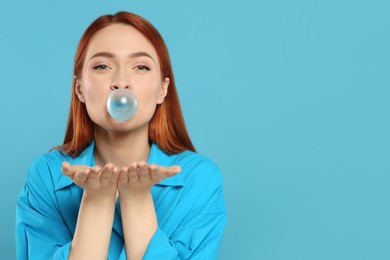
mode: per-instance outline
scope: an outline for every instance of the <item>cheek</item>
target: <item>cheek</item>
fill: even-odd
[[[97,90],[93,89],[95,90],[89,90],[85,91],[84,97],[85,96],[86,103],[92,103],[101,102],[103,95],[104,94],[99,92],[102,92]]]
[[[139,116],[150,119],[153,115],[155,111],[157,104],[158,98],[158,87],[155,82],[154,85],[149,85],[138,91],[135,90],[137,98],[139,102],[138,112]]]
[[[97,82],[95,83],[91,81],[85,81],[84,84],[83,93],[85,101],[85,103],[88,113],[91,118],[92,119],[100,117],[105,115],[106,107],[106,100],[108,95],[108,91],[107,91],[101,86],[97,85]]]
[[[87,73],[85,73],[82,83],[83,89],[83,93],[87,102],[87,100],[91,102],[100,101],[102,100],[109,90],[106,85],[110,83],[106,83],[104,79],[100,79],[92,76]]]
[[[157,102],[157,100],[160,96],[162,93],[162,86],[160,80],[160,78],[156,76],[152,77],[141,80],[143,81],[138,83],[134,90],[139,96],[144,98],[150,101],[151,102]]]
[[[96,95],[93,93],[88,93],[90,94],[85,97],[85,103],[88,115],[95,123],[99,121],[104,118],[105,118],[107,111],[106,104],[106,100],[100,96]]]
[[[153,87],[149,87],[148,89],[144,89],[135,93],[138,99],[139,103],[139,105],[149,109],[151,108],[154,109],[154,108],[157,104],[158,98],[158,89]]]

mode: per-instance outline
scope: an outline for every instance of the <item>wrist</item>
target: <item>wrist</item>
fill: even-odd
[[[120,203],[121,205],[133,207],[136,206],[142,206],[147,205],[151,202],[153,202],[153,198],[151,192],[150,191],[146,192],[133,194],[129,194],[123,195],[120,193],[119,192]]]
[[[104,196],[103,196],[96,194],[91,194],[87,192],[84,192],[83,194],[83,198],[82,198],[85,203],[96,205],[106,206],[115,205],[116,201],[116,195]]]

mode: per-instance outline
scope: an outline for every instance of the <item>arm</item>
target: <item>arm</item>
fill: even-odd
[[[75,232],[70,250],[69,259],[107,259],[114,214],[116,199],[116,186],[119,170],[109,163],[102,169],[95,167],[92,168],[78,165],[70,166],[69,163],[63,163],[63,170],[64,174],[72,178],[76,184],[84,188],[84,191],[81,203]]]
[[[138,199],[121,200],[122,227],[124,232],[125,246],[127,254],[127,259],[142,259],[146,249],[151,239],[157,228],[157,220],[152,197],[150,193],[143,196],[139,196]]]
[[[133,163],[129,168],[122,169],[118,182],[118,189],[120,197],[120,202],[122,218],[122,222],[124,234],[127,259],[142,259],[146,249],[158,226],[153,200],[150,190],[152,186],[163,179],[174,175],[182,169],[178,166],[164,167],[153,165],[147,166],[145,162]]]
[[[205,164],[190,170],[192,176],[188,178],[184,190],[178,189],[164,189],[167,193],[161,194],[166,202],[164,207],[174,208],[168,220],[165,219],[162,227],[158,226],[153,228],[155,231],[150,238],[146,238],[149,242],[143,255],[143,260],[164,259],[216,259],[227,218],[223,192],[221,175],[215,165]],[[120,259],[126,259],[140,259],[140,257],[133,258],[129,257],[129,248],[128,239],[126,235],[127,230],[124,226],[126,248],[126,252],[122,251]],[[140,230],[141,237],[147,225],[140,222],[139,215],[136,222],[134,219],[133,225]],[[125,212],[122,207],[123,202],[121,202],[123,226],[129,220],[124,217]],[[131,213],[129,208],[129,214],[138,214],[136,212]],[[149,215],[155,216],[154,212]],[[158,207],[163,207],[160,203]],[[176,201],[180,201],[176,205]]]

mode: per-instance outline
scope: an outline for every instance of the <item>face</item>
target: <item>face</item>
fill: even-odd
[[[162,78],[160,66],[156,51],[152,45],[141,33],[131,26],[120,24],[114,24],[100,30],[94,35],[90,41],[87,49],[81,76],[77,81],[76,92],[80,101],[85,103],[89,116],[95,124],[107,130],[118,131],[126,131],[138,128],[146,128],[154,113],[156,106],[162,103],[167,93],[169,82],[169,78]],[[110,93],[117,88],[128,88],[137,96],[138,102],[138,108],[136,113],[130,120],[122,122],[113,120],[107,112],[106,104],[107,100]]]

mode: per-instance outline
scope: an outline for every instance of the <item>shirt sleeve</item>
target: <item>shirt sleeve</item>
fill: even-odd
[[[21,260],[28,259],[67,259],[69,253],[72,237],[64,222],[55,202],[56,201],[51,183],[50,171],[46,164],[34,163],[29,170],[27,178],[27,182],[17,198],[16,215],[16,239],[17,259]]]
[[[176,207],[173,219],[177,219],[181,223],[176,230],[169,238],[159,226],[151,240],[144,255],[143,260],[167,259],[217,259],[219,249],[221,240],[227,219],[221,176],[216,166],[214,171],[213,178],[201,179],[206,177],[202,174],[191,183],[186,184],[188,193],[182,199],[180,204]],[[126,259],[125,249],[123,251],[120,259]],[[209,171],[211,169],[204,169]]]
[[[222,235],[226,221],[226,213],[221,213],[219,214],[202,214],[200,215],[185,227],[174,237],[168,238],[162,230],[158,228],[151,240],[144,256],[143,260],[162,259],[217,259],[218,252]]]

